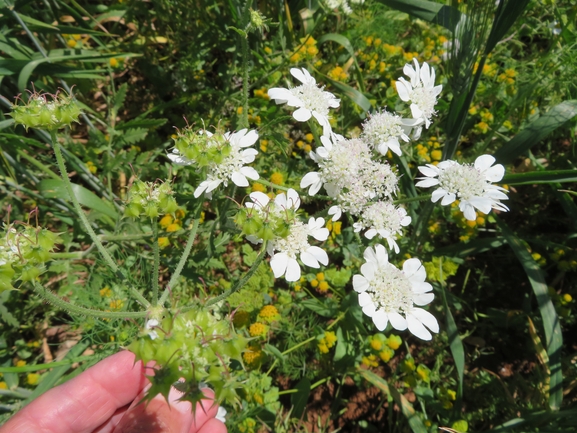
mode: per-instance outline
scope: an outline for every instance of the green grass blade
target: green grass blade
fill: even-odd
[[[360,107],[366,112],[370,110],[372,106],[370,102],[366,96],[358,90],[343,83],[336,81],[332,80],[325,76],[326,80],[330,82],[333,86],[337,88],[356,104]]]
[[[443,5],[439,3],[425,0],[377,0],[380,2],[390,7],[409,14],[416,17],[442,26],[454,32],[455,27],[461,18],[461,13],[456,9],[450,6]]]
[[[403,414],[406,418],[412,431],[415,433],[427,433],[427,429],[413,407],[410,402],[393,387],[389,387],[387,381],[369,370],[359,369],[361,376],[384,393],[392,397],[401,409]]]
[[[440,256],[462,257],[463,258],[486,252],[500,247],[506,243],[505,239],[501,238],[485,238],[481,239],[473,239],[465,244],[461,243],[456,244],[445,247],[435,249],[435,255]]]
[[[508,227],[498,216],[496,220],[503,234],[523,268],[528,278],[535,295],[543,321],[546,340],[546,347],[549,358],[549,367],[551,372],[549,404],[552,410],[557,410],[560,408],[563,396],[563,386],[562,382],[563,378],[561,366],[561,352],[563,341],[559,319],[554,306],[549,295],[545,277],[538,265],[522,242]]]
[[[489,54],[495,46],[505,35],[514,23],[521,15],[524,11],[529,3],[529,0],[501,0],[498,5],[496,13],[496,17],[487,40],[485,50],[485,54]]]
[[[549,170],[545,171],[531,172],[525,173],[513,174],[509,174],[504,177],[500,183],[511,185],[538,184],[560,183],[577,182],[577,170]]]
[[[577,115],[577,100],[569,100],[561,103],[553,107],[545,114],[529,124],[520,132],[497,151],[494,156],[500,163],[505,164],[511,163],[517,157],[538,143],[555,130]]]
[[[364,80],[361,69],[358,64],[356,57],[354,48],[351,43],[349,39],[343,35],[334,33],[330,33],[324,35],[318,39],[317,43],[320,44],[326,41],[332,41],[337,43],[347,50],[354,62],[355,67],[355,71],[357,75],[357,83],[361,92],[365,92]]]
[[[119,219],[116,211],[104,201],[87,189],[77,184],[72,184],[74,192],[80,204],[99,212],[115,220]],[[59,179],[47,179],[41,181],[37,186],[43,196],[49,198],[59,198],[69,202],[69,197],[63,181]]]

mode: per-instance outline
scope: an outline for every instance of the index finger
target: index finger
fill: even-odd
[[[126,351],[122,351],[103,360],[69,381],[43,394],[11,418],[4,426],[0,427],[0,433],[86,433],[91,432],[109,419],[118,409],[131,403],[147,383],[143,371],[142,362],[135,363],[135,357],[133,353]]]

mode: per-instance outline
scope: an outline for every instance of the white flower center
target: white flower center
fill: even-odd
[[[298,254],[308,249],[311,246],[308,242],[308,237],[309,233],[306,225],[300,221],[296,221],[291,228],[290,233],[286,238],[274,240],[274,249],[287,254],[291,258],[296,259]]]
[[[311,111],[326,117],[329,112],[329,101],[333,97],[327,92],[323,91],[323,88],[319,88],[316,84],[303,84],[303,85],[290,89],[290,92],[297,98],[303,102],[303,107]]]
[[[405,313],[409,311],[413,306],[412,287],[411,283],[401,271],[391,264],[387,264],[386,268],[379,268],[375,273],[374,277],[369,283],[369,288],[366,292],[370,294],[377,309],[382,308],[388,313],[392,312]]]
[[[243,158],[241,154],[241,149],[236,146],[230,146],[231,149],[229,154],[223,161],[218,164],[211,164],[210,173],[207,177],[210,180],[221,180],[226,184],[227,179],[231,179],[233,174],[240,171],[244,164]]]
[[[401,118],[385,111],[372,115],[370,118],[363,126],[364,130],[363,135],[367,140],[371,146],[375,147],[382,143],[386,142],[393,137],[400,137],[405,134],[401,124]]]
[[[402,229],[401,220],[401,214],[392,203],[384,202],[377,202],[365,209],[362,215],[363,225],[366,227],[370,227],[379,230],[386,230],[392,235],[400,233]]]
[[[453,165],[440,172],[438,177],[439,181],[439,186],[449,192],[457,195],[461,199],[468,200],[474,197],[479,197],[483,196],[487,184],[482,174],[472,165]]]
[[[431,118],[435,113],[434,107],[436,103],[436,98],[433,93],[432,89],[426,88],[421,85],[421,86],[415,88],[411,91],[409,95],[412,102],[416,104],[423,113],[426,118]]]

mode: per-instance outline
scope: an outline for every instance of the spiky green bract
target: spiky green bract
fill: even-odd
[[[22,124],[28,131],[28,128],[34,128],[50,130],[57,130],[69,125],[73,122],[78,122],[81,110],[73,97],[60,91],[56,95],[35,92],[29,96],[27,104],[21,105],[17,103],[13,105],[11,116],[13,117],[15,124]]]
[[[150,218],[155,218],[161,215],[168,214],[172,214],[179,208],[176,200],[172,197],[173,193],[170,182],[159,183],[155,182],[144,182],[140,180],[136,180],[133,184],[129,191],[127,205],[125,209],[124,216],[134,218],[138,218],[143,215]]]
[[[217,130],[214,134],[204,129],[194,129],[191,125],[178,131],[174,139],[175,149],[179,152],[174,152],[174,155],[170,155],[175,162],[180,162],[179,158],[186,158],[182,161],[193,162],[198,169],[205,167],[212,163],[218,165],[230,154],[231,148],[227,139],[222,130]]]
[[[204,397],[203,388],[210,387],[215,391],[215,400],[219,403],[223,401],[233,404],[238,402],[236,389],[241,386],[230,372],[229,364],[233,359],[241,363],[241,355],[247,342],[243,336],[236,334],[228,320],[219,320],[211,313],[202,307],[197,307],[187,312],[166,317],[160,321],[150,320],[139,338],[128,347],[144,365],[152,360],[156,362],[154,378],[151,378],[152,386],[144,400],[149,400],[160,393],[168,400],[168,394],[172,385],[185,394],[180,399],[190,401],[194,407]]]
[[[60,240],[58,235],[46,229],[36,228],[26,224],[9,224],[0,231],[0,292],[7,290],[14,289],[12,283],[14,280],[31,281],[43,272],[44,268],[43,264],[50,259],[50,252],[54,249],[54,245]]]

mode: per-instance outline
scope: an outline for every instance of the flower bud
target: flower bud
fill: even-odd
[[[29,127],[50,130],[57,130],[69,125],[73,122],[78,122],[81,111],[77,103],[73,97],[64,93],[60,92],[54,95],[46,93],[33,92],[30,96],[27,104],[22,105],[18,104],[13,104],[11,116],[13,117],[15,124],[21,124],[28,130]]]

